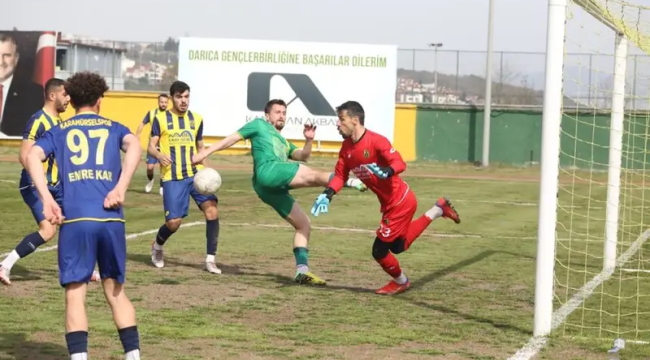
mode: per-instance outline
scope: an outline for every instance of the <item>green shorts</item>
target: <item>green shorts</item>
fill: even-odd
[[[287,162],[270,162],[261,165],[255,170],[255,174],[253,180],[253,187],[257,195],[262,201],[270,206],[283,218],[288,217],[296,200],[289,194],[290,184],[297,173],[299,168],[299,163]]]

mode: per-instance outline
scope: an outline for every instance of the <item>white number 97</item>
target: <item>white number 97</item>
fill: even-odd
[[[88,136],[82,131],[78,129],[71,129],[66,136],[66,143],[69,150],[74,154],[70,157],[70,161],[75,165],[84,165],[88,160],[90,150],[89,146],[88,137],[91,139],[98,138],[99,140],[96,151],[95,165],[104,165],[104,153],[106,144],[109,134],[109,129],[93,129],[88,131]]]

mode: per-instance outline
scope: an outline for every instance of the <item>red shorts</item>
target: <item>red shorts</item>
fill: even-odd
[[[378,238],[385,242],[391,242],[400,237],[405,237],[408,231],[414,215],[417,209],[417,200],[414,192],[409,189],[403,199],[397,204],[393,206],[383,213],[380,225],[376,232]]]

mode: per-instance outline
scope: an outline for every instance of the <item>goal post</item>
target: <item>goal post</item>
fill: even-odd
[[[534,322],[534,337],[545,337],[557,330],[562,335],[590,339],[609,339],[622,338],[632,342],[650,343],[650,259],[644,246],[650,234],[650,202],[650,85],[650,8],[622,0],[548,0],[545,86],[542,125],[541,169],[538,220]]]

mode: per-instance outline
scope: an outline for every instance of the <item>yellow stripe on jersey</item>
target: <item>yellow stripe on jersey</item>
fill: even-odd
[[[29,131],[28,140],[37,141],[46,132],[61,122],[61,119],[57,116],[51,116],[43,109],[42,109],[39,116],[33,122]],[[56,185],[59,180],[59,173],[57,164],[53,156],[52,156],[43,163],[44,172],[46,176],[46,179],[49,185]]]
[[[188,111],[184,114],[178,115],[170,111],[159,112],[152,125],[152,136],[159,136],[159,142],[160,152],[171,157],[171,164],[167,166],[163,166],[161,173],[162,181],[180,180],[193,177],[203,166],[194,166],[190,163],[192,158],[197,152],[197,142],[202,140],[202,128],[203,118],[198,114]]]

